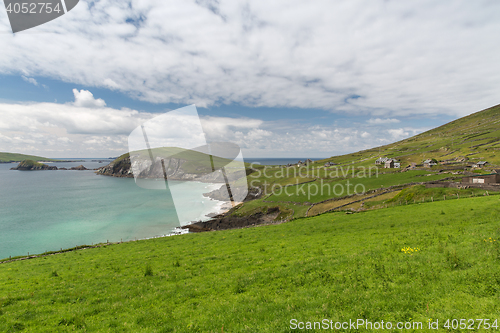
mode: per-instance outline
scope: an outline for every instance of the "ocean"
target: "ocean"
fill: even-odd
[[[184,182],[178,185],[183,189],[176,194],[182,197],[183,211],[189,211],[189,221],[179,221],[176,212],[172,198],[169,191],[144,189],[137,186],[132,178],[119,178],[96,175],[92,170],[84,171],[20,171],[8,170],[18,164],[12,163],[0,164],[0,259],[20,255],[35,254],[78,246],[107,242],[116,242],[147,238],[171,234],[174,229],[191,221],[208,220],[208,214],[220,211],[222,202],[206,198],[202,194],[218,188],[222,185],[193,182]],[[90,170],[108,164],[111,160],[100,162],[92,161],[97,159],[83,159],[73,162],[57,162],[48,164],[68,168],[82,164]],[[305,158],[255,158],[244,160],[249,163],[257,162],[263,165],[270,165],[294,163]]]
[[[8,170],[18,164],[0,164],[0,259],[19,255],[36,254],[93,243],[126,241],[170,234],[175,228],[180,226],[170,192],[163,190],[150,190],[137,187],[133,178],[119,178],[96,175],[92,170],[84,171],[20,171]],[[184,182],[177,185],[182,187],[181,195],[184,202],[189,205],[190,221],[207,220],[206,214],[220,211],[221,203],[201,195],[222,185],[193,182]],[[68,168],[83,164],[86,168],[93,169],[107,164],[87,159],[83,162],[58,162],[48,164]]]

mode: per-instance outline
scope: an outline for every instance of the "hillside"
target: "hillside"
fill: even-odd
[[[500,247],[498,195],[397,207],[355,214],[333,213],[293,221],[279,225],[169,237],[85,249],[27,260],[0,264],[0,331],[64,332],[68,331],[113,332],[291,332],[290,320],[343,322],[363,318],[371,321],[423,323],[423,329],[412,330],[425,332],[429,321],[439,320],[439,332],[448,331],[444,327],[448,318],[487,318],[492,326],[498,318],[500,287],[500,268],[498,264]]]
[[[0,163],[20,162],[24,160],[31,160],[39,162],[42,161],[55,161],[57,160],[53,159],[37,156],[28,155],[12,153],[0,152]]]
[[[402,166],[413,162],[419,164],[425,159],[435,158],[439,161],[454,161],[465,159],[470,162],[485,160],[496,166],[500,166],[500,123],[500,104],[482,111],[477,112],[415,136],[395,143],[362,151],[355,153],[338,156],[319,161],[317,163],[335,162],[340,164],[353,161],[372,163],[380,156],[396,158],[401,160]]]

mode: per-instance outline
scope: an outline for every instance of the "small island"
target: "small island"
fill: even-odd
[[[10,169],[12,170],[29,171],[40,170],[57,170],[59,169],[55,166],[51,166],[32,160],[25,160],[21,162],[20,162],[18,166]]]

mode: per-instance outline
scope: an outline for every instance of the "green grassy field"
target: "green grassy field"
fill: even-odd
[[[51,332],[87,331],[112,332],[290,332],[290,319],[306,322],[323,320],[344,321],[366,318],[372,321],[423,322],[439,320],[468,318],[499,319],[500,293],[500,213],[499,196],[480,197],[410,205],[353,214],[332,213],[301,219],[278,225],[178,236],[112,245],[48,256],[35,259],[0,264],[0,331]]]

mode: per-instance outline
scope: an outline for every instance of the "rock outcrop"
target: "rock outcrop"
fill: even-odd
[[[257,225],[264,224],[276,223],[280,212],[280,207],[273,207],[268,209],[264,212],[260,212],[247,216],[236,216],[225,214],[217,216],[213,219],[202,222],[197,222],[182,227],[183,229],[187,229],[191,232],[198,232],[229,229],[240,228]]]
[[[131,168],[130,158],[127,154],[123,156],[116,159],[112,162],[105,166],[101,167],[97,169],[96,174],[108,176],[119,177],[124,177],[133,178],[133,174]]]
[[[68,170],[77,170],[79,171],[88,170],[87,168],[82,165],[78,165],[80,166],[72,167]]]

